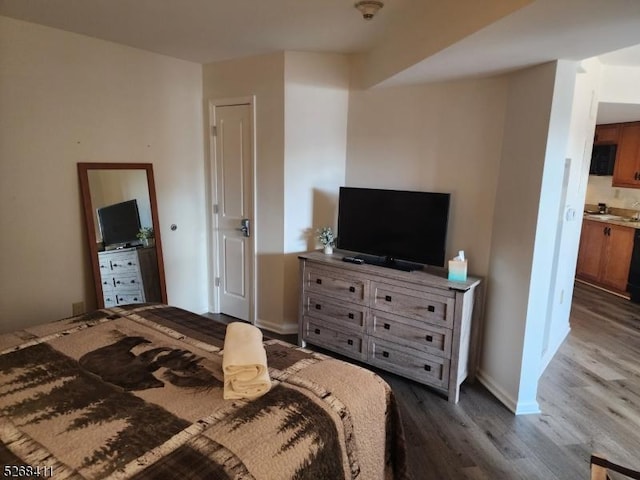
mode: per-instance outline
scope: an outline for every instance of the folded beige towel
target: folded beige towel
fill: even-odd
[[[223,355],[224,388],[223,399],[256,398],[268,392],[272,388],[267,366],[266,352],[262,343],[262,334],[260,330],[252,325],[240,322],[233,322],[227,325],[224,344]]]

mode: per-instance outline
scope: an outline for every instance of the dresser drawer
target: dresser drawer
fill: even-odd
[[[104,303],[105,308],[109,308],[112,307],[117,306],[117,302],[116,295],[112,293],[107,293],[105,292],[103,297]]]
[[[330,297],[345,300],[363,305],[365,305],[368,299],[367,290],[368,283],[367,281],[345,275],[338,271],[327,269],[312,268],[305,269],[304,288],[306,292],[315,292]]]
[[[372,310],[367,329],[368,333],[381,339],[408,346],[420,351],[440,356],[446,358],[451,358],[452,330],[447,328],[431,325],[423,321],[419,321],[380,311]]]
[[[113,291],[114,289],[115,284],[113,276],[108,275],[110,276],[102,276],[101,281],[102,290],[104,295]]]
[[[327,298],[321,295],[317,295],[312,293],[305,293],[303,299],[303,315],[334,323],[345,328],[363,332],[366,326],[366,318],[367,308],[361,305],[345,302],[339,300]]]
[[[136,273],[129,275],[117,275],[113,277],[115,291],[123,294],[128,293],[135,293],[141,291],[143,287],[141,279]]]
[[[141,303],[145,301],[144,295],[141,291],[136,293],[120,294],[116,294],[116,300],[118,305]]]
[[[101,277],[109,276],[112,272],[111,267],[111,263],[109,257],[104,257],[99,254],[99,269]]]
[[[106,275],[119,272],[136,271],[139,269],[139,263],[137,251],[133,250],[132,251],[114,252],[115,251],[99,252],[99,264],[101,275]]]
[[[118,255],[114,255],[111,261],[111,268],[113,273],[137,271],[139,270],[139,264],[137,254],[134,252],[129,252]]]
[[[366,360],[366,345],[363,339],[363,336],[355,332],[345,332],[329,327],[323,323],[304,316],[303,323],[303,338],[310,343],[320,346],[323,346],[331,350],[359,360]]]
[[[455,301],[453,296],[447,296],[425,290],[421,291],[376,282],[372,282],[371,289],[371,307],[375,309],[396,314],[410,318],[451,328],[453,325]]]
[[[445,358],[425,353],[409,348],[405,348],[373,337],[369,337],[368,352],[368,362],[381,368],[432,386],[447,389],[449,376],[450,361]]]

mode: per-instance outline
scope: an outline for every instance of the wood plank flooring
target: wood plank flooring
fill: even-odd
[[[423,386],[390,374],[379,372],[392,386],[400,405],[408,448],[408,459],[414,479],[506,479],[589,480],[589,458],[592,452],[604,453],[610,460],[640,470],[640,306],[585,285],[577,284],[571,314],[571,333],[547,368],[539,383],[538,397],[542,414],[515,417],[479,384],[463,384],[459,403],[453,406]]]

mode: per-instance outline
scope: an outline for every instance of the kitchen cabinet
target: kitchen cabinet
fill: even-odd
[[[603,145],[618,144],[619,139],[620,128],[621,124],[610,124],[596,125],[595,132],[594,141],[594,145]]]
[[[640,188],[640,121],[621,124],[612,184],[613,186],[622,187]]]
[[[635,228],[593,220],[584,219],[582,229],[576,274],[577,278],[613,291],[624,294],[626,291],[634,241]]]

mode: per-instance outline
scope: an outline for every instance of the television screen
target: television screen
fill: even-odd
[[[103,207],[97,210],[99,223],[104,245],[106,246],[120,244],[126,244],[132,242],[137,242],[137,234],[141,226],[140,221],[137,201],[135,199]]]
[[[340,187],[337,241],[338,248],[386,258],[385,263],[394,260],[400,260],[444,267],[450,197],[449,193],[440,193],[344,187]]]

